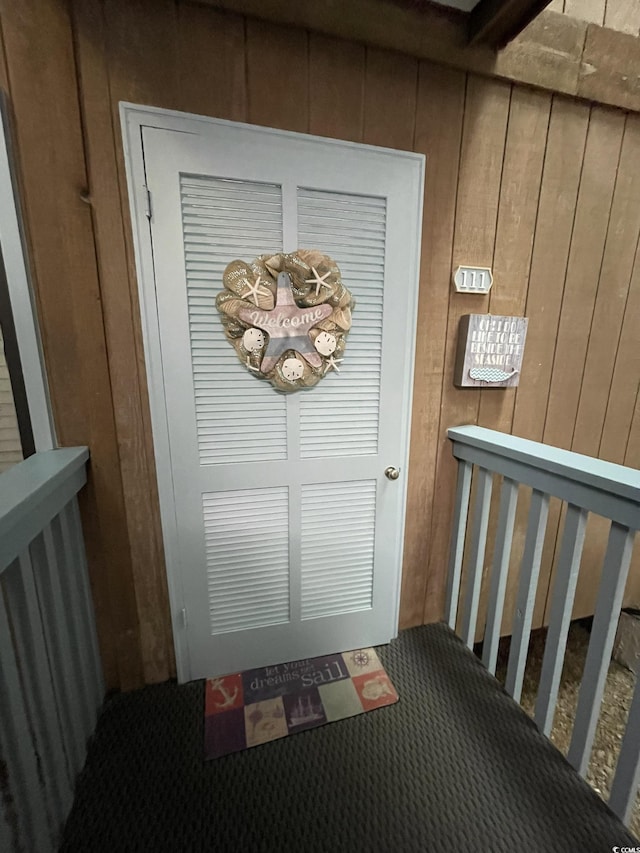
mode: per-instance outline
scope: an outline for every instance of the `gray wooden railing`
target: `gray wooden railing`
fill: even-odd
[[[516,701],[520,701],[548,513],[550,495],[566,502],[566,512],[549,617],[549,623],[535,712],[536,725],[548,736],[552,727],[589,512],[611,519],[611,523],[568,759],[584,777],[589,763],[630,562],[635,532],[640,526],[640,471],[479,427],[465,426],[447,430],[459,463],[447,589],[446,620],[455,631],[461,596],[461,637],[473,648],[476,633],[494,474],[503,475],[490,579],[482,658],[489,671],[495,673],[509,569],[519,483],[532,488],[526,536],[522,553],[505,687]],[[638,678],[608,805],[627,823],[640,781],[640,682]],[[465,564],[466,586],[460,595],[468,516],[473,516]],[[472,472],[475,480],[474,506],[469,512]]]
[[[104,692],[86,564],[83,537],[76,496],[86,481],[87,448],[73,448],[41,452],[0,475],[0,851],[50,852],[58,848],[60,830],[72,803],[74,781],[84,761],[87,740],[92,731]]]

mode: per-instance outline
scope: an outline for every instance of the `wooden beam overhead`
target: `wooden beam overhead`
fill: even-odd
[[[615,31],[545,9],[502,50],[497,52],[485,43],[469,44],[468,20],[466,15],[455,10],[433,5],[418,10],[403,8],[386,0],[350,0],[344,3],[333,0],[244,0],[197,0],[200,4],[218,7],[238,14],[265,20],[280,26],[297,27],[350,41],[390,50],[458,69],[640,112],[640,82],[637,71],[640,60],[640,39],[630,34]]]
[[[469,44],[485,44],[495,49],[503,48],[512,40],[538,15],[548,6],[550,0],[481,0],[469,14]]]

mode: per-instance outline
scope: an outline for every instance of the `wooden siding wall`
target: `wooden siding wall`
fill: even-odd
[[[20,157],[24,201],[54,409],[61,443],[90,445],[93,469],[83,508],[107,684],[124,688],[169,677],[174,667],[136,286],[118,111],[123,100],[426,153],[428,157],[407,526],[401,617],[404,626],[441,617],[455,470],[445,433],[448,426],[474,422],[635,466],[640,463],[640,347],[640,257],[637,252],[640,227],[640,117],[416,61],[412,58],[171,0],[0,0],[0,83],[10,90]],[[463,313],[487,311],[530,316],[529,334],[520,388],[503,391],[456,390],[451,382],[458,319]],[[451,269],[462,262],[494,267],[495,285],[488,297],[455,295],[450,284]],[[559,514],[552,518],[545,572],[551,572]]]
[[[640,0],[553,0],[547,8],[552,11],[563,13],[571,17],[600,25],[605,27],[637,36],[640,35]]]

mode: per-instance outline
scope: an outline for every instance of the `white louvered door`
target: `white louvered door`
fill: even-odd
[[[421,156],[170,114],[150,127],[141,122],[145,180],[151,197],[151,231],[138,210],[139,260],[156,455],[180,679],[185,680],[387,642],[396,634],[401,564],[422,189]],[[283,396],[247,372],[226,340],[214,303],[229,261],[300,248],[318,248],[335,258],[357,303],[340,373],[331,373],[310,391]],[[144,242],[150,235],[153,275],[144,266]],[[392,482],[383,475],[388,465],[400,469],[400,478]]]

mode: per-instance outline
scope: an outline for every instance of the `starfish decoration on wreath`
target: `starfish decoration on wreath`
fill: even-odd
[[[248,280],[246,283],[249,289],[248,293],[245,294],[241,297],[249,301],[252,297],[255,304],[258,305],[258,298],[261,294],[260,291],[260,287],[264,285],[262,285],[262,280],[259,274],[252,285]]]
[[[325,364],[324,371],[324,375],[330,370],[332,370],[339,374],[340,373],[340,369],[337,365],[342,362],[342,359],[335,359],[331,354]]]
[[[279,272],[277,280],[276,301],[273,309],[267,310],[243,308],[237,313],[241,320],[266,332],[269,339],[260,367],[261,372],[266,373],[274,367],[283,353],[290,349],[295,350],[313,367],[319,368],[322,364],[322,358],[313,346],[309,333],[317,324],[331,315],[333,310],[330,305],[324,304],[303,308],[298,307],[294,300],[291,287],[291,278],[287,272]]]
[[[321,286],[329,288],[332,286],[326,283],[326,279],[331,275],[330,271],[326,273],[322,276],[320,276],[315,267],[312,266],[311,269],[315,278],[309,279],[305,279],[305,283],[312,284],[316,285],[315,295],[318,296]]]

